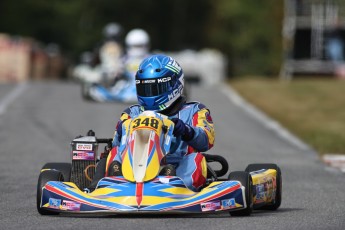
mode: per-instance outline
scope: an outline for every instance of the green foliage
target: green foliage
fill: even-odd
[[[73,57],[85,50],[92,50],[102,38],[102,29],[108,22],[118,22],[123,26],[126,32],[133,28],[140,27],[148,31],[152,39],[152,48],[162,50],[179,50],[187,48],[198,49],[205,47],[214,47],[219,49],[229,57],[230,65],[233,75],[254,73],[265,74],[276,74],[280,66],[281,48],[281,37],[282,1],[270,0],[253,1],[249,0],[173,0],[144,0],[52,0],[48,1],[40,0],[24,0],[20,1],[2,0],[0,4],[0,31],[16,35],[31,36],[45,43],[53,42],[57,43],[69,54]]]
[[[209,38],[229,55],[235,75],[248,74],[255,74],[259,73],[272,75],[277,74],[280,67],[281,57],[281,27],[283,15],[283,1],[269,0],[254,1],[250,0],[219,0],[214,11],[214,15],[212,25],[212,37]]]
[[[299,79],[289,82],[281,82],[276,79],[252,78],[246,78],[242,79],[237,79],[231,82],[231,85],[244,97],[250,102],[283,125],[315,149],[321,154],[330,153],[345,153],[345,100],[344,93],[345,81],[321,78]]]

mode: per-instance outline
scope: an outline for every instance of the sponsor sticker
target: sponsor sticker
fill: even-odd
[[[178,89],[175,89],[172,93],[168,95],[169,100],[170,100],[176,96],[177,95],[182,93],[182,89],[183,87],[181,84]]]
[[[145,84],[154,83],[157,81],[154,79],[149,79],[147,80],[142,80],[141,83]]]
[[[265,193],[265,191],[264,184],[257,184],[255,190],[256,188],[256,202],[264,201]]]
[[[81,204],[73,201],[63,200],[61,204],[61,209],[64,210],[75,211],[79,211],[80,209]]]
[[[222,209],[229,209],[236,208],[235,200],[233,197],[232,199],[228,199],[224,200],[221,201],[222,207]]]
[[[214,202],[201,203],[201,210],[204,211],[212,211],[216,210],[221,209],[221,205],[220,201],[212,201]]]
[[[72,159],[75,160],[94,160],[95,158],[95,154],[94,152],[80,151],[73,151],[73,154]]]
[[[159,181],[162,183],[167,184],[170,182],[170,178],[163,177],[159,177]]]
[[[77,142],[76,149],[77,150],[92,150],[92,144],[78,143]]]
[[[163,78],[157,79],[158,83],[161,83],[171,81],[172,78],[170,77],[167,77]]]
[[[207,125],[205,125],[204,128],[210,132],[211,132],[211,128]]]
[[[61,201],[61,199],[49,198],[49,208],[58,209],[60,209]]]
[[[207,121],[211,124],[213,124],[213,122],[212,118],[210,114],[210,112],[206,112],[205,115]]]

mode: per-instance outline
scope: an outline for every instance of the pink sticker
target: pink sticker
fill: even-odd
[[[202,211],[212,211],[216,210],[221,209],[221,205],[220,201],[212,201],[214,202],[201,203],[201,207]]]
[[[74,211],[79,211],[80,209],[81,204],[73,201],[63,200],[61,204],[61,209],[65,210]]]
[[[73,151],[72,159],[75,160],[94,160],[95,158],[95,154],[94,152],[80,151]]]

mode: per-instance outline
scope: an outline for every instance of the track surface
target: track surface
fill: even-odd
[[[345,229],[345,174],[327,170],[312,150],[301,150],[279,137],[230,101],[218,88],[193,88],[191,97],[195,100],[201,101],[210,108],[216,128],[216,145],[209,153],[221,154],[228,159],[231,171],[244,169],[248,163],[274,162],[281,167],[283,175],[283,200],[280,210],[273,212],[254,212],[252,216],[243,218],[231,217],[226,213],[210,215],[140,216],[114,216],[102,217],[60,216],[54,217],[40,216],[36,210],[36,185],[40,168],[47,162],[67,162],[69,158],[69,143],[75,136],[86,133],[89,129],[93,129],[98,137],[111,137],[118,117],[126,105],[120,104],[99,104],[82,101],[78,84],[52,82],[50,83],[30,83],[24,93],[14,100],[0,117],[0,217],[0,229],[151,229],[307,229]],[[9,92],[13,85],[0,85],[0,100]]]

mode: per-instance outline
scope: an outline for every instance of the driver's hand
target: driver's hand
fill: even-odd
[[[122,133],[122,125],[124,121],[120,120],[119,120],[116,127],[116,131],[118,136],[118,141],[120,142],[121,141]]]
[[[188,125],[184,123],[181,119],[177,118],[172,118],[171,121],[175,124],[173,132],[174,136],[177,137],[181,136],[181,139],[185,141],[189,141],[193,139],[194,135],[194,129]]]

